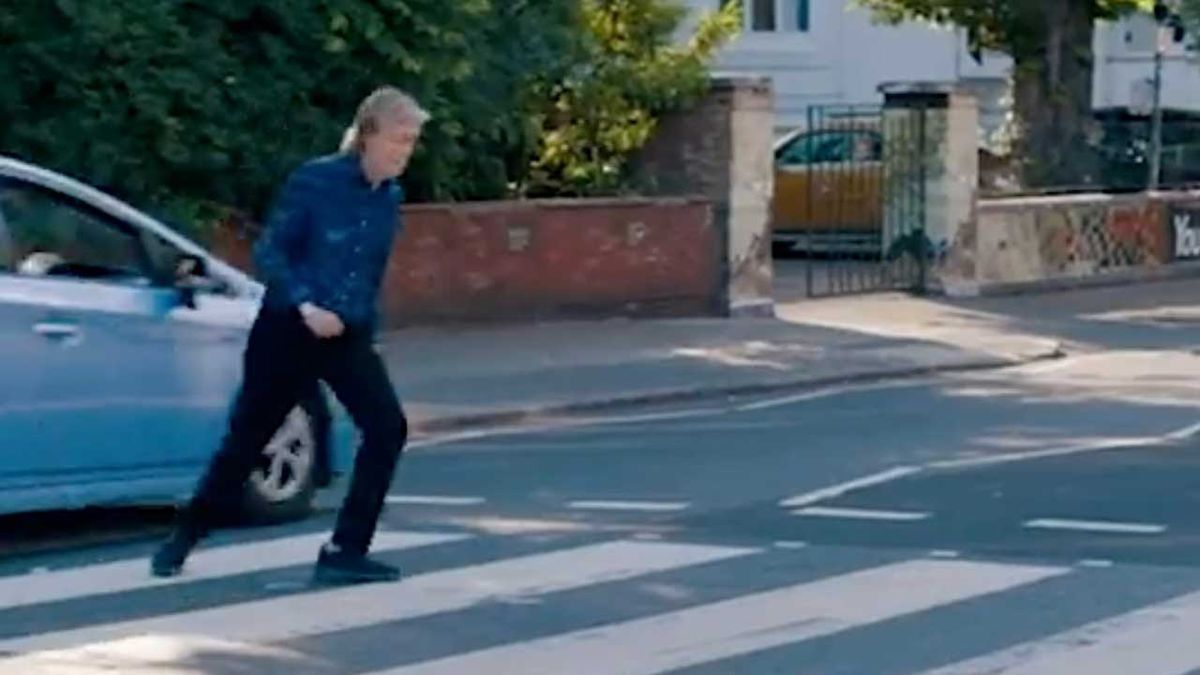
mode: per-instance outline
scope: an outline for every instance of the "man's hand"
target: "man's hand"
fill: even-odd
[[[344,324],[336,314],[310,303],[303,303],[299,309],[305,323],[315,336],[325,339],[340,336],[344,331]]]

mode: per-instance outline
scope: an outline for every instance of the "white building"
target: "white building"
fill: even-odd
[[[980,64],[967,52],[965,34],[961,30],[914,23],[897,26],[874,24],[870,13],[849,0],[744,0],[745,31],[722,55],[717,69],[724,73],[769,76],[775,88],[777,123],[781,130],[804,124],[809,105],[870,103],[880,101],[879,85],[893,80],[957,81],[979,96],[984,132],[996,129],[1005,115],[1011,59],[1002,54],[985,54]],[[1100,25],[1096,35],[1096,107],[1133,106],[1149,91],[1145,84],[1152,74],[1154,23],[1146,16]],[[1163,101],[1166,106],[1200,110],[1200,59],[1172,44],[1165,69]],[[716,9],[725,0],[686,0],[695,11]]]
[[[1096,108],[1116,107],[1149,108],[1152,103],[1153,64],[1157,27],[1149,15],[1137,15],[1128,17],[1114,24],[1101,24],[1097,32],[1095,47],[1096,67],[1094,101]],[[1164,58],[1162,102],[1164,107],[1185,110],[1200,111],[1200,53],[1188,50],[1185,44],[1169,43]]]

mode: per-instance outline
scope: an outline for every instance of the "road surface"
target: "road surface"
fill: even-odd
[[[407,578],[395,584],[330,589],[309,583],[310,565],[333,517],[328,511],[302,524],[222,532],[207,541],[178,580],[151,581],[145,561],[154,541],[89,545],[0,562],[0,673],[438,673],[541,674],[976,673],[1157,675],[1200,672],[1200,517],[1200,455],[1196,387],[1200,364],[1182,331],[1173,343],[1146,350],[1130,345],[1010,370],[652,410],[617,417],[548,421],[544,427],[447,437],[412,449],[399,473],[376,545],[379,556],[403,566]]]

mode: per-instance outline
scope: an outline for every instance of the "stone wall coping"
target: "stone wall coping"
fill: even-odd
[[[711,200],[698,194],[677,196],[648,197],[644,196],[620,197],[521,199],[482,201],[406,203],[401,208],[406,212],[435,211],[490,211],[510,209],[549,208],[561,209],[566,208],[585,208],[589,209],[640,206],[678,206],[711,204]]]
[[[980,199],[977,207],[980,212],[1008,211],[1042,207],[1046,208],[1079,206],[1106,205],[1152,200],[1167,201],[1181,201],[1200,200],[1200,189],[1128,193],[1083,193],[1064,195],[1053,195],[998,197]]]

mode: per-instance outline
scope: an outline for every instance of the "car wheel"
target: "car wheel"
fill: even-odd
[[[252,472],[246,484],[243,505],[243,515],[251,524],[270,524],[302,518],[311,512],[315,490],[315,474],[318,462],[318,453],[322,451],[319,426],[305,406],[297,406],[290,413],[265,448],[259,463]]]

